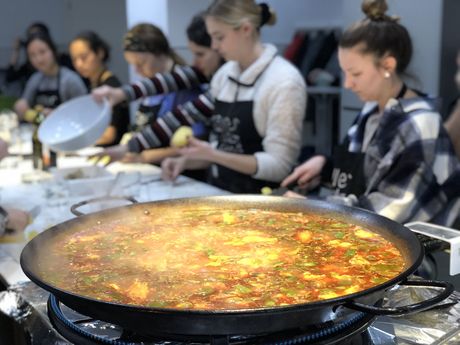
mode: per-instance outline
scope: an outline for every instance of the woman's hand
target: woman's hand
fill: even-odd
[[[162,178],[167,181],[174,181],[180,174],[183,170],[185,170],[187,158],[183,156],[179,157],[169,158],[164,159],[161,165],[162,171]]]
[[[18,209],[12,208],[5,208],[5,209],[8,214],[8,221],[6,225],[6,228],[14,231],[15,232],[23,232],[25,228],[26,228],[30,221],[30,215],[26,212]]]
[[[209,142],[200,140],[190,136],[187,147],[180,149],[179,152],[181,155],[190,159],[205,161],[212,161],[212,157],[215,150]]]
[[[302,188],[309,190],[313,189],[319,185],[320,181],[320,175],[323,168],[326,162],[326,158],[323,156],[314,156],[299,166],[295,168],[293,172],[282,181],[281,186],[286,187],[297,181],[297,185]]]
[[[110,158],[109,162],[113,162],[122,160],[128,153],[128,149],[127,145],[117,145],[115,146],[111,146],[98,153],[91,157],[91,158],[95,157],[99,157],[98,161],[104,157],[108,156]]]
[[[124,163],[145,163],[145,162],[141,154],[128,152],[122,157],[121,161]]]
[[[95,100],[99,102],[102,102],[104,98],[108,99],[110,105],[113,106],[118,104],[125,100],[126,100],[126,96],[122,89],[120,88],[115,88],[105,85],[101,86],[92,90],[92,95]]]
[[[296,198],[305,199],[306,197],[302,195],[292,191],[289,190],[282,195],[286,197]]]

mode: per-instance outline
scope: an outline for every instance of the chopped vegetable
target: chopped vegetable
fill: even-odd
[[[123,217],[91,226],[76,227],[72,232],[61,231],[43,249],[43,256],[37,258],[42,278],[62,290],[107,302],[158,308],[210,310],[226,310],[246,308],[268,308],[335,298],[365,290],[392,279],[406,269],[402,255],[394,245],[377,233],[340,220],[319,215],[258,209],[217,209],[209,207],[197,208],[184,204],[173,208],[156,205],[138,217]]]

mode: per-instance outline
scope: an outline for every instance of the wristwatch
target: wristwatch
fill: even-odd
[[[0,206],[0,235],[2,235],[6,232],[6,228],[8,221],[8,213],[4,208]]]

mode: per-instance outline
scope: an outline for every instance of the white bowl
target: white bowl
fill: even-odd
[[[38,137],[41,142],[46,145],[54,151],[75,151],[94,144],[101,136],[111,121],[111,109],[107,100],[101,103],[96,102],[91,95],[80,96],[62,104],[52,111],[39,127],[38,132]]]

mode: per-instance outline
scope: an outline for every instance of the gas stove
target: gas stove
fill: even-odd
[[[337,322],[332,321],[317,325],[280,332],[257,335],[237,335],[227,336],[205,335],[201,336],[179,335],[169,336],[158,334],[157,336],[143,335],[125,330],[116,325],[94,320],[78,313],[62,305],[52,294],[48,301],[48,315],[55,329],[66,338],[76,344],[87,345],[107,344],[124,345],[145,344],[143,345],[184,344],[202,345],[261,344],[279,345],[290,344],[348,344],[352,345],[365,344],[373,344],[369,327],[375,320],[375,316],[363,313],[357,313],[344,320]]]
[[[264,344],[281,345],[302,344],[385,345],[441,344],[451,345],[460,343],[460,293],[456,292],[436,308],[409,316],[394,318],[381,316],[375,317],[360,313],[354,313],[350,320],[336,324],[331,323],[279,333],[254,336],[248,335],[209,337],[211,336],[163,338],[135,334],[116,325],[92,319],[78,313],[68,308],[33,283],[20,283],[0,293],[0,314],[6,314],[24,334],[24,343],[32,345],[44,344],[49,345],[55,344],[64,345],[74,344],[83,345],[104,344],[129,345],[179,345]],[[430,289],[414,289],[410,287],[397,286],[387,293],[386,299],[391,299],[392,304],[407,304],[408,300],[425,299],[431,295]],[[4,344],[13,344],[13,340]],[[0,331],[2,326],[0,317]]]

